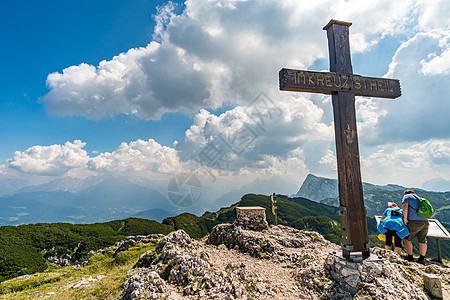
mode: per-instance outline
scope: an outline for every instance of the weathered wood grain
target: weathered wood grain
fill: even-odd
[[[297,70],[282,68],[279,73],[279,80],[280,90],[301,92],[320,93],[330,95],[342,91],[352,92],[357,96],[363,96],[385,98],[396,98],[400,96],[401,92],[399,80],[395,79],[362,76],[354,74],[339,74],[335,72],[322,72],[303,70]]]

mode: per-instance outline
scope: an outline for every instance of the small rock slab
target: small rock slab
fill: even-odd
[[[443,298],[443,295],[441,283],[439,276],[432,274],[423,274],[423,279],[425,288],[434,296],[437,298]]]

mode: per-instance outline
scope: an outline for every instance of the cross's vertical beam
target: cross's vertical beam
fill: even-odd
[[[352,252],[361,252],[364,258],[370,256],[366,212],[364,204],[362,182],[361,178],[359,153],[356,122],[355,101],[355,95],[350,91],[341,91],[332,94],[332,98],[334,117],[339,190],[340,212],[343,256],[349,258]],[[349,27],[351,23],[332,20],[323,30],[327,30],[330,58],[330,70],[339,74],[353,74],[352,69],[349,42]]]

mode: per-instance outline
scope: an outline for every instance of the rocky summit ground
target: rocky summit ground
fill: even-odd
[[[382,260],[377,268],[360,267],[361,274],[353,287],[347,284],[326,264],[331,254],[340,252],[340,247],[326,240],[316,232],[302,231],[280,225],[261,231],[246,230],[241,227],[230,224],[222,224],[216,226],[207,238],[200,240],[193,240],[182,230],[171,233],[160,240],[155,251],[149,251],[143,254],[133,269],[128,272],[128,279],[125,284],[120,299],[280,299],[431,299],[423,290],[422,274],[426,273],[440,275],[445,297],[450,295],[450,269],[447,265],[427,261],[425,265],[407,262],[394,252],[376,248],[371,251]]]

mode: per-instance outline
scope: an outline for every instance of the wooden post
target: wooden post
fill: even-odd
[[[440,245],[440,241],[437,237],[436,241],[437,249],[438,258],[437,256],[438,262],[442,263],[441,249]]]
[[[352,252],[361,252],[364,258],[370,255],[366,214],[364,203],[360,166],[356,119],[355,102],[355,97],[354,93],[343,91],[332,94],[332,100],[334,116],[336,149],[338,175],[339,189],[340,215],[342,238],[342,248],[344,257],[349,258]],[[348,29],[351,23],[341,22],[331,22],[323,29],[327,30],[330,58],[330,71],[342,74],[353,74],[351,62],[348,32]]]

